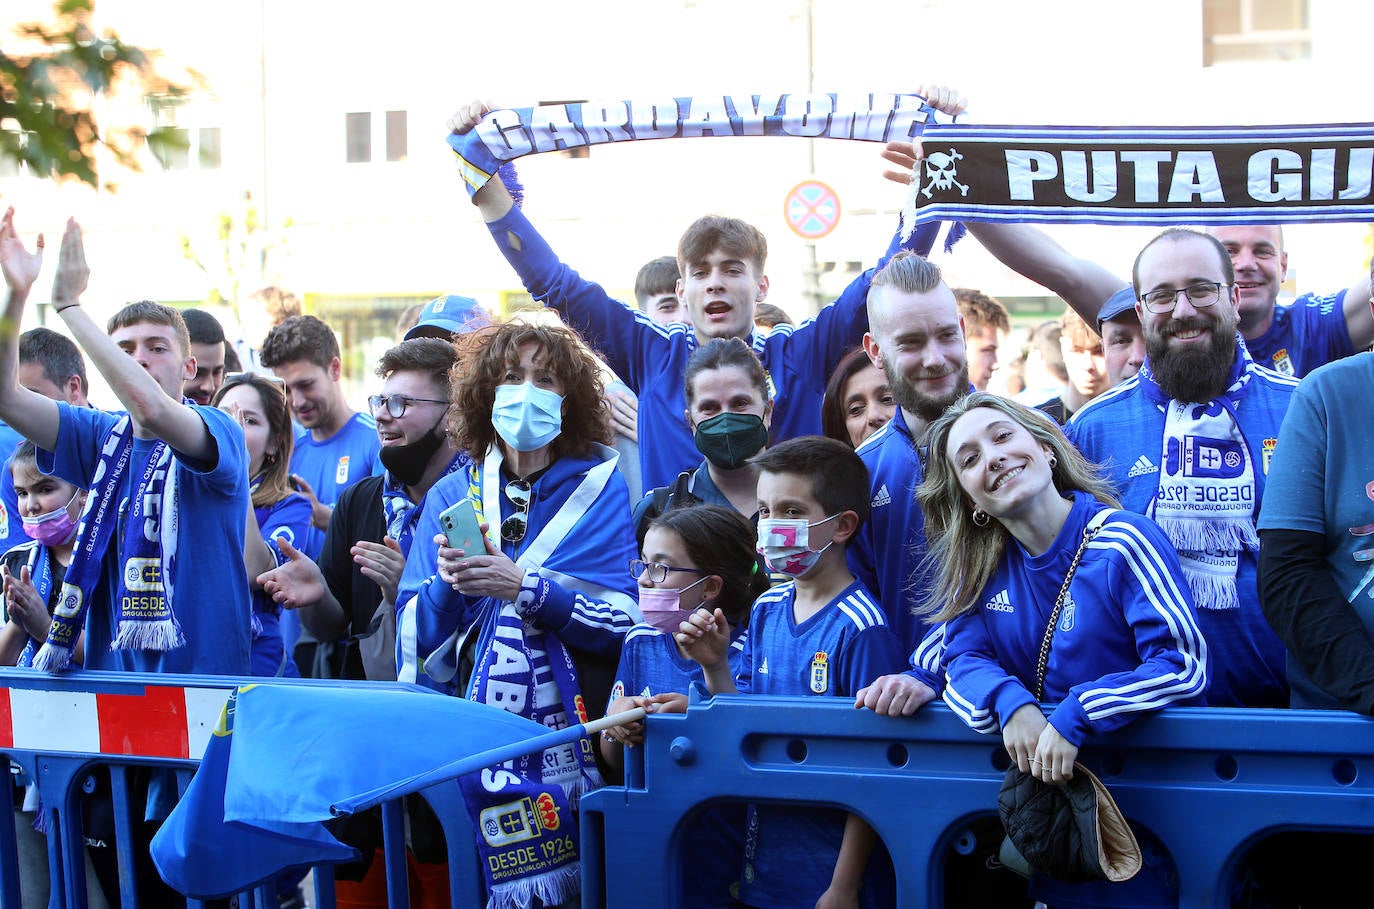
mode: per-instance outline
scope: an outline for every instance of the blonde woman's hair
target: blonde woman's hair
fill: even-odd
[[[928,550],[917,576],[932,579],[919,610],[932,624],[951,620],[976,607],[979,596],[995,574],[1011,537],[1003,525],[995,519],[980,527],[972,521],[974,505],[961,486],[947,451],[950,432],[957,419],[979,407],[1000,411],[1048,449],[1056,462],[1051,471],[1055,488],[1061,493],[1084,491],[1109,507],[1119,507],[1113,490],[1098,466],[1084,458],[1047,415],[991,393],[972,393],[949,407],[931,426],[925,476],[916,494],[924,514]]]

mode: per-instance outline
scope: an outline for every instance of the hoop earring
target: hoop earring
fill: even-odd
[[[986,527],[990,522],[990,516],[983,510],[975,508],[972,513],[972,522],[979,527]]]
[[[1049,454],[1048,462],[1049,466],[1053,471],[1057,466],[1057,459],[1053,453]]]

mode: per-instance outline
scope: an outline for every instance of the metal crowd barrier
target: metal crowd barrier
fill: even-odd
[[[582,798],[584,907],[681,906],[683,836],[697,812],[717,801],[779,801],[844,808],[864,816],[886,843],[897,871],[899,906],[943,906],[942,864],[974,819],[992,814],[1007,761],[998,737],[975,735],[939,703],[907,719],[882,718],[838,700],[777,698],[764,705],[742,697],[702,698],[695,691],[687,715],[652,717],[644,744],[627,752],[626,786],[604,788]],[[1351,713],[1176,708],[1143,719],[1084,750],[1079,758],[1107,784],[1126,817],[1158,838],[1177,868],[1182,909],[1226,906],[1227,886],[1250,846],[1284,831],[1374,833],[1374,723]],[[184,791],[231,687],[262,680],[85,672],[56,677],[20,670],[0,671],[0,752],[38,783],[47,817],[52,906],[86,907],[79,789],[91,766],[110,766],[123,906],[135,906],[130,806],[124,774],[137,766],[174,768]],[[474,834],[453,783],[425,789],[448,838],[453,907],[483,906]],[[0,909],[21,906],[11,785],[6,784],[0,825]],[[407,907],[403,826],[399,801],[383,805],[390,905]],[[318,867],[311,906],[333,909],[333,878],[328,867]],[[239,895],[238,906],[276,907],[271,887]],[[284,684],[325,685],[370,684],[303,680]]]

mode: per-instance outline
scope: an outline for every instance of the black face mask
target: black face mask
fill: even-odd
[[[403,445],[383,447],[379,456],[382,464],[391,474],[405,486],[413,486],[420,481],[431,459],[443,443],[444,439],[438,428],[443,421],[442,417],[424,436],[417,440]]]
[[[698,423],[694,433],[694,441],[699,451],[714,465],[723,469],[734,469],[739,467],[765,447],[768,441],[768,431],[761,417],[752,414],[725,412]]]

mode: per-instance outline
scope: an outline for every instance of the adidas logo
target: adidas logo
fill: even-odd
[[[891,503],[891,498],[886,484],[883,484],[873,497],[871,503],[871,508],[876,508],[886,506]]]
[[[1003,589],[984,605],[987,610],[999,611],[1009,613],[1014,613],[1014,608],[1010,602],[1008,589]]]
[[[769,670],[768,669],[768,663],[767,658],[765,655],[762,661],[759,666],[758,671],[759,674],[767,674]]]
[[[1159,472],[1159,468],[1150,461],[1145,455],[1141,455],[1128,472],[1128,478],[1133,478],[1135,477]]]

